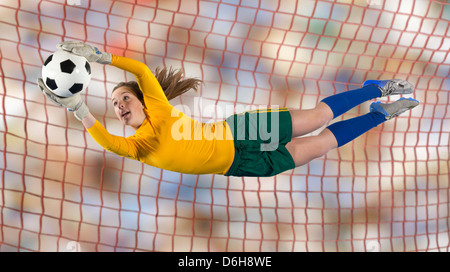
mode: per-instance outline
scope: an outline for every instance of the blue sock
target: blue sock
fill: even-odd
[[[338,143],[338,147],[342,146],[355,139],[366,132],[375,127],[386,121],[385,117],[382,113],[376,112],[371,112],[361,116],[346,120],[337,122],[327,127],[334,135]]]
[[[349,91],[333,95],[326,98],[321,101],[325,103],[329,106],[332,111],[335,118],[341,115],[356,106],[364,102],[381,96],[381,92],[379,88],[375,85],[368,85],[358,89]]]

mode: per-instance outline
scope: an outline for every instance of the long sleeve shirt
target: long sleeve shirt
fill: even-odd
[[[143,94],[146,107],[145,112],[147,117],[140,127],[136,130],[134,135],[126,137],[112,135],[97,121],[92,127],[87,130],[94,140],[105,149],[121,156],[137,160],[156,167],[172,171],[189,174],[225,174],[233,162],[234,156],[234,142],[230,127],[225,120],[213,123],[203,123],[193,119],[169,104],[164,92],[156,78],[146,65],[134,59],[113,55],[111,65],[134,74]]]

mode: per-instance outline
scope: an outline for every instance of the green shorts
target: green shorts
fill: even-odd
[[[235,150],[235,156],[232,165],[224,176],[241,176],[264,177],[273,176],[285,171],[295,168],[294,160],[286,148],[285,145],[291,141],[292,137],[292,121],[290,113],[287,108],[279,108],[275,109],[270,109],[245,112],[241,114],[236,114],[229,117],[226,120],[230,127],[233,135]]]

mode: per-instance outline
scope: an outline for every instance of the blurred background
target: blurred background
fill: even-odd
[[[146,0],[66,0],[1,0],[0,5],[0,203],[0,251],[448,251],[450,246],[449,189],[450,79],[450,2],[443,0],[258,0]],[[257,106],[281,106],[296,109],[313,108],[323,97],[357,88],[367,79],[405,78],[416,86],[414,96],[422,104],[409,113],[383,124],[351,143],[303,166],[270,178],[241,178],[216,175],[187,175],[159,169],[106,152],[95,143],[72,114],[44,99],[35,82],[40,75],[43,62],[62,40],[79,40],[115,54],[134,58],[144,62],[153,70],[160,65],[185,69],[186,76],[202,79],[204,83],[198,93],[190,92],[169,102],[185,109],[192,117],[206,122],[224,119],[221,109],[232,106],[237,112]],[[109,101],[112,89],[119,81],[134,80],[133,76],[113,67],[94,63],[91,83],[83,95],[91,111],[112,134],[126,136],[134,134],[117,121]],[[336,120],[347,119],[366,113],[371,101],[355,108]],[[202,112],[199,108],[211,106],[217,110]]]

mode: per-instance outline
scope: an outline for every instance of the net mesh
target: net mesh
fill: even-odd
[[[0,213],[0,251],[449,251],[449,219],[450,49],[450,4],[445,1],[419,0],[334,0],[276,0],[243,0],[87,1],[2,0],[0,4],[0,102]],[[207,122],[225,119],[224,108],[231,106],[238,111],[258,105],[274,105],[298,109],[312,108],[322,99],[332,94],[358,88],[365,79],[404,78],[416,86],[414,97],[422,102],[419,107],[370,131],[353,142],[303,166],[270,178],[240,178],[215,175],[187,175],[159,169],[106,152],[93,141],[73,115],[45,100],[35,83],[43,62],[55,49],[55,45],[62,40],[80,40],[115,54],[134,58],[144,62],[153,70],[158,66],[172,66],[184,69],[187,76],[197,77],[205,82],[198,93],[190,92],[171,101],[172,105],[183,106],[185,112],[194,118]],[[133,80],[133,76],[111,66],[92,64],[93,76],[88,89],[83,95],[94,116],[114,135],[128,136],[133,133],[117,121],[109,101],[111,88],[120,81]],[[368,102],[351,110],[337,120],[348,119],[368,112]]]

